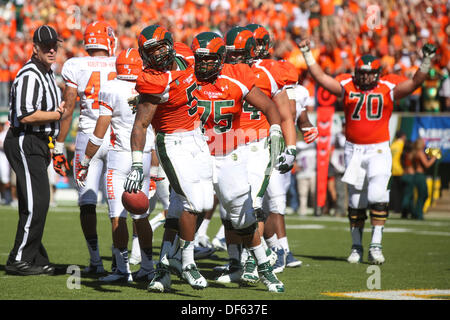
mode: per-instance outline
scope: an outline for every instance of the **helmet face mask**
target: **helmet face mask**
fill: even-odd
[[[373,56],[369,55],[365,55],[358,59],[356,63],[354,81],[357,87],[363,90],[370,90],[376,87],[378,83],[381,73],[381,65],[379,59]]]
[[[215,80],[222,70],[225,52],[225,45],[223,39],[218,35],[212,32],[204,32],[197,35],[194,39],[191,48],[194,53],[195,61],[194,68],[195,74],[198,80],[204,82],[212,82]]]
[[[160,71],[166,71],[170,69],[175,59],[176,54],[173,45],[172,35],[167,31],[158,25],[154,25],[144,29],[139,36],[139,53],[144,63],[145,67]]]
[[[256,42],[255,54],[256,58],[261,59],[269,58],[270,56],[269,49],[271,46],[271,42],[269,33],[266,28],[265,29],[262,25],[256,24],[250,24],[245,27],[248,29],[253,33],[253,36]]]

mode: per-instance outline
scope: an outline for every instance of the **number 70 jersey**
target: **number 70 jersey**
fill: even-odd
[[[343,97],[344,110],[346,123],[346,139],[350,142],[357,144],[374,144],[384,142],[390,140],[389,129],[389,121],[394,107],[393,98],[393,92],[395,84],[385,79],[381,78],[375,88],[364,92],[356,87],[350,74],[343,74],[336,77],[344,90]]]
[[[80,107],[79,128],[82,132],[90,134],[94,131],[99,114],[99,107],[98,94],[102,85],[116,77],[116,69],[115,67],[116,57],[96,56],[98,57],[85,56],[87,57],[75,57],[68,60],[64,63],[61,76],[64,80],[66,85],[77,89],[78,96],[80,97]]]

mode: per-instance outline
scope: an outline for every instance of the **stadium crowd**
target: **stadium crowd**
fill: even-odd
[[[300,39],[306,37],[312,39],[314,56],[325,71],[333,75],[353,70],[355,58],[362,53],[370,53],[381,58],[384,73],[396,73],[405,77],[411,77],[421,63],[417,53],[425,42],[434,43],[438,48],[436,64],[430,72],[430,79],[410,97],[398,103],[402,111],[450,111],[450,92],[448,76],[450,65],[450,48],[449,3],[444,0],[403,0],[399,1],[389,0],[362,1],[344,0],[293,0],[289,1],[233,0],[169,0],[165,1],[127,0],[82,0],[32,1],[1,1],[0,10],[0,106],[5,106],[9,84],[15,77],[17,72],[30,57],[32,48],[31,34],[41,23],[54,27],[64,40],[55,67],[56,74],[60,73],[64,61],[74,56],[86,56],[82,44],[84,27],[93,20],[104,20],[112,25],[118,37],[118,49],[137,47],[137,36],[144,26],[157,22],[175,34],[175,41],[191,43],[193,36],[203,31],[211,30],[222,34],[233,25],[244,25],[254,22],[267,26],[271,31],[274,42],[273,53],[274,58],[288,60],[296,66],[302,82],[314,97],[315,89],[313,81],[307,76],[305,62],[297,44]]]

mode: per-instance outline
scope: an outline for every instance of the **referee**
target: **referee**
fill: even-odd
[[[55,138],[59,132],[59,122],[65,110],[63,101],[61,104],[61,94],[56,82],[51,66],[55,61],[59,40],[56,31],[50,27],[45,25],[39,27],[33,34],[33,54],[31,58],[18,73],[11,87],[9,118],[11,125],[4,142],[4,150],[9,162],[17,177],[17,187],[19,219],[14,246],[10,253],[5,269],[7,273],[21,275],[54,274],[54,267],[50,263],[45,249],[42,243],[43,232],[50,200],[50,189],[47,169],[50,163],[50,148],[51,138]]]

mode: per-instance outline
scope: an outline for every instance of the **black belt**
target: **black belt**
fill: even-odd
[[[52,137],[47,133],[38,132],[28,131],[24,131],[17,128],[13,128],[11,127],[10,129],[12,132],[14,136],[27,135],[33,135],[47,143],[49,142],[49,137]]]

